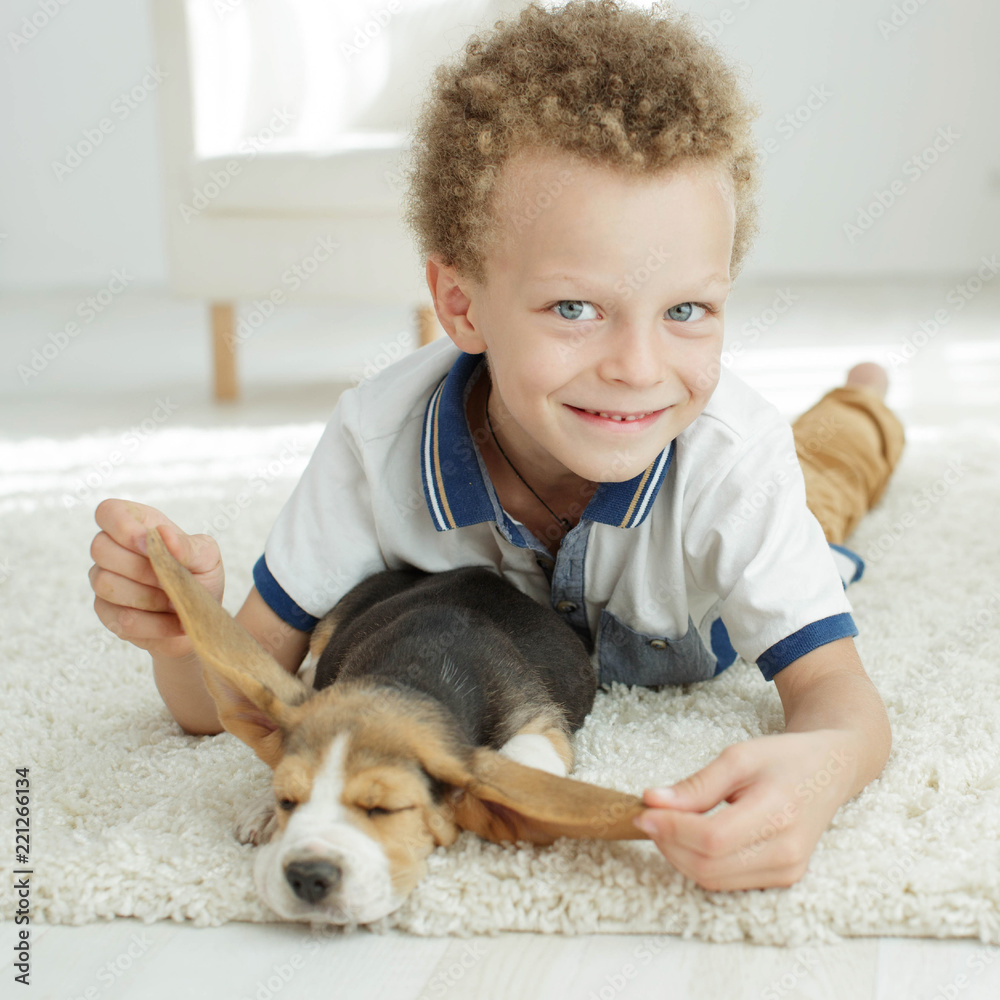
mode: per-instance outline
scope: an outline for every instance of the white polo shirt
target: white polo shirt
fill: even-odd
[[[726,369],[703,412],[634,480],[599,484],[579,522],[564,536],[555,560],[529,529],[502,510],[465,416],[465,402],[477,378],[486,372],[484,356],[463,353],[445,336],[404,357],[369,380],[343,392],[307,466],[271,530],[253,573],[256,587],[269,606],[289,625],[307,632],[352,587],[378,570],[414,567],[433,573],[470,565],[491,566],[524,593],[556,610],[584,640],[600,683],[618,682],[651,686],[702,681],[721,673],[738,655],[757,664],[767,681],[792,661],[822,644],[858,633],[845,592],[846,581],[859,578],[864,563],[848,549],[830,546],[808,507],[790,425],[774,406]],[[831,548],[841,553],[850,572],[843,580]]]

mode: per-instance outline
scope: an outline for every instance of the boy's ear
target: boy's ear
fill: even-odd
[[[284,734],[292,725],[296,716],[294,708],[309,698],[312,692],[297,678],[290,674],[260,646],[250,633],[231,617],[169,552],[155,526],[147,534],[147,554],[160,584],[169,597],[201,661],[206,687],[215,702],[223,727],[245,742],[272,768],[281,759]]]
[[[482,353],[487,348],[480,332],[470,323],[467,315],[470,304],[469,291],[475,287],[474,282],[460,274],[454,266],[444,264],[443,260],[437,255],[429,255],[425,267],[425,277],[434,302],[434,307],[440,326],[461,351],[472,354]]]

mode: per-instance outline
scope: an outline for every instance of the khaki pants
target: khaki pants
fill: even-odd
[[[875,393],[863,388],[842,386],[832,390],[792,424],[796,449],[805,480],[807,505],[823,528],[828,542],[841,545],[863,517],[880,499],[902,452],[905,439],[902,423]]]

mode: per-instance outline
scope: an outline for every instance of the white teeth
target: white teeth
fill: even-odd
[[[585,410],[586,412],[619,422],[631,422],[635,420],[644,418],[644,417],[649,414],[645,413],[625,417],[617,416],[612,416],[604,412]]]

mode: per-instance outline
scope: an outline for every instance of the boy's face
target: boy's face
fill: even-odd
[[[493,387],[489,407],[493,428],[514,465],[535,489],[568,490],[583,479],[593,482],[623,481],[638,475],[704,408],[718,381],[735,214],[731,179],[719,168],[687,164],[659,177],[633,181],[568,156],[549,152],[518,156],[506,164],[497,195],[497,216],[504,228],[500,247],[486,260],[487,284],[479,285],[432,260],[428,264],[428,279],[442,323],[454,342],[468,354],[487,350]],[[581,413],[581,409],[651,415],[629,423]]]

